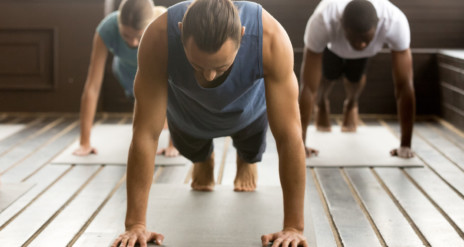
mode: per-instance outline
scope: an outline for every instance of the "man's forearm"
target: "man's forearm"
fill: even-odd
[[[397,103],[398,113],[398,117],[400,122],[401,130],[401,140],[400,147],[411,147],[411,142],[413,129],[413,125],[415,120],[415,100],[414,89],[410,86],[406,86],[398,91]],[[409,83],[405,85],[412,85],[412,83]]]
[[[277,146],[279,154],[279,166],[280,178],[282,187],[284,204],[284,228],[293,228],[302,231],[304,230],[304,208],[305,186],[306,173],[305,160],[304,147],[301,140],[296,140],[288,144],[283,143]]]
[[[130,148],[128,165],[127,170],[127,204],[126,223],[125,221],[126,228],[136,225],[146,225],[146,213],[150,188],[153,180],[155,151],[157,144],[150,140],[142,141],[135,141],[133,140]]]

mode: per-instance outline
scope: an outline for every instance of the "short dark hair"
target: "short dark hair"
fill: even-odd
[[[238,10],[231,0],[195,0],[188,8],[182,20],[182,41],[184,45],[191,36],[200,50],[213,53],[219,50],[227,39],[231,38],[231,39],[236,42],[238,48],[241,41],[241,23]]]
[[[378,22],[378,18],[376,10],[372,3],[366,0],[354,0],[349,2],[345,8],[343,13],[342,20],[343,27],[357,33],[364,33],[368,32],[371,28],[376,27]]]

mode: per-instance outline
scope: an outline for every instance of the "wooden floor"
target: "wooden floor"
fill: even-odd
[[[427,165],[423,168],[307,168],[307,190],[318,246],[328,247],[333,246],[444,246],[449,247],[464,246],[464,134],[445,122],[435,118],[418,121],[415,127],[413,147],[419,157]],[[125,208],[121,208],[121,201],[125,201],[125,167],[109,166],[49,165],[50,161],[79,136],[78,115],[0,114],[0,125],[15,123],[26,124],[26,128],[0,141],[0,179],[2,184],[23,182],[35,184],[30,190],[0,213],[0,246],[108,246],[112,235],[105,237],[94,233],[96,228],[121,228],[113,223],[124,217]],[[232,185],[235,174],[235,152],[229,138],[215,139],[216,167],[215,171],[217,184]],[[191,175],[191,165],[176,167],[157,167],[154,176],[154,184],[189,184]],[[259,186],[279,184],[276,161],[270,155],[260,167]],[[398,135],[399,127],[395,120],[386,117],[364,116],[361,124],[383,126]],[[115,115],[103,115],[97,119],[97,124],[127,124],[131,122],[131,115],[119,114]],[[267,150],[275,150],[275,145],[269,142]]]

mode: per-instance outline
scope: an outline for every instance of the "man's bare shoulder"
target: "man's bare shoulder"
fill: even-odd
[[[291,58],[293,60],[293,52],[291,43],[289,38],[286,32],[279,22],[273,17],[265,10],[263,8],[262,14],[263,36],[263,62],[264,74],[267,74],[267,72],[272,72],[277,67],[283,67],[281,66],[276,66],[282,61],[286,61]]]
[[[144,33],[144,36],[147,36],[151,38],[156,37],[167,37],[167,21],[168,17],[167,15],[167,11],[163,12],[165,13],[160,13],[160,15],[149,24]]]
[[[139,47],[138,56],[139,66],[139,70],[144,70],[148,67],[151,72],[155,68],[162,70],[167,62],[168,39],[167,38],[167,13],[163,13],[163,14],[150,23],[144,33]]]

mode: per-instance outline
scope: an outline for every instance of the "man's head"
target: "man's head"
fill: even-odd
[[[150,0],[123,0],[119,7],[118,23],[121,36],[130,47],[134,48],[138,47],[141,37],[145,29],[148,25],[154,18],[154,3]]]
[[[182,23],[178,23],[181,30],[181,36],[187,58],[195,70],[201,73],[206,81],[211,81],[220,76],[229,69],[235,59],[244,31],[244,27],[242,27],[238,11],[231,0],[195,0],[189,7],[184,16]]]
[[[378,17],[375,8],[372,3],[366,0],[354,0],[347,4],[343,13],[342,20],[342,25],[345,32],[345,35],[348,40],[353,48],[357,50],[362,50],[367,47],[372,40],[375,34],[378,21]]]

